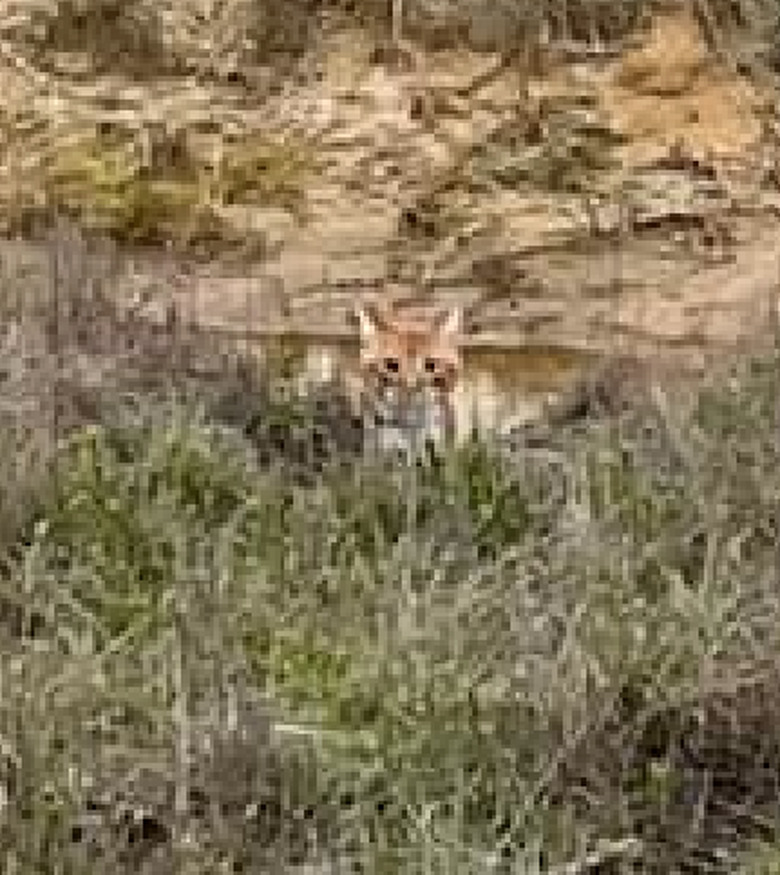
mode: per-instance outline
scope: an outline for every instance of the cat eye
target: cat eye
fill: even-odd
[[[398,359],[391,357],[386,358],[384,363],[387,370],[396,373],[399,369],[399,364]]]
[[[425,371],[429,373],[434,373],[436,370],[436,361],[431,358],[426,358],[424,364]]]

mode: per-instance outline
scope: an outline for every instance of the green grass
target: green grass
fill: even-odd
[[[548,871],[613,842],[642,854],[643,871],[669,872],[695,851],[734,853],[717,793],[696,814],[686,800],[713,769],[730,769],[731,731],[760,771],[780,766],[766,739],[780,741],[772,696],[739,704],[740,685],[765,683],[763,667],[777,655],[776,508],[780,487],[773,413],[777,364],[773,359],[741,366],[735,378],[704,387],[690,406],[638,411],[579,433],[560,432],[553,455],[512,454],[475,442],[426,467],[400,469],[353,458],[327,461],[305,482],[258,454],[251,441],[192,407],[173,403],[75,432],[59,450],[56,480],[34,516],[3,585],[6,600],[23,606],[27,621],[9,629],[0,675],[5,692],[0,709],[6,791],[14,799],[6,817],[5,871],[65,872],[102,871],[218,872],[228,865],[288,867],[301,857],[360,860],[370,872]],[[756,822],[771,815],[774,798],[739,798]],[[243,716],[241,698],[266,702],[263,719]],[[680,844],[693,816],[700,817],[698,846]],[[266,739],[272,721],[289,728]],[[735,728],[717,722],[724,707]]]

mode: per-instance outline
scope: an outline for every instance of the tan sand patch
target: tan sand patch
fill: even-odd
[[[644,45],[624,54],[608,74],[601,95],[604,107],[610,114],[616,128],[630,139],[624,154],[629,164],[652,162],[667,152],[670,147],[682,145],[689,154],[699,159],[741,156],[747,153],[762,135],[758,110],[762,99],[758,89],[738,74],[708,46],[698,24],[689,12],[679,12],[656,19]]]

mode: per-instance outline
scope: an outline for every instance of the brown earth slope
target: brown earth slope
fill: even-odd
[[[153,132],[160,129],[167,151],[191,154],[191,176],[141,191],[164,211],[163,230],[184,216],[186,239],[241,242],[229,265],[215,245],[208,265],[170,265],[160,273],[158,259],[136,261],[128,281],[170,287],[169,276],[177,272],[176,299],[211,325],[242,332],[351,336],[348,314],[358,296],[396,296],[407,301],[458,300],[468,307],[472,345],[511,348],[535,345],[606,351],[683,350],[687,354],[756,337],[777,281],[780,252],[774,91],[751,83],[709,46],[693,16],[677,11],[656,18],[650,30],[619,55],[556,58],[552,51],[535,79],[512,64],[476,88],[468,87],[495,59],[461,49],[414,53],[408,66],[393,69],[377,62],[374,38],[340,20],[327,29],[308,62],[310,75],[264,92],[262,102],[218,85],[174,78],[132,83],[105,73],[84,87],[76,77],[44,71],[1,44],[5,170],[0,192],[0,215],[35,197],[44,167],[68,179],[73,207],[73,170],[60,164],[72,142],[81,161],[84,132],[124,124],[134,131],[119,143],[154,151]],[[115,147],[111,178],[98,190],[105,203],[101,221],[137,219],[139,205],[116,213],[115,178],[139,197]]]

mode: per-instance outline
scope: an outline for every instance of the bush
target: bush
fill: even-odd
[[[177,684],[197,690],[198,678],[239,665],[249,689],[260,691],[277,710],[291,740],[309,737],[316,760],[296,799],[327,842],[305,852],[361,861],[372,871],[428,868],[462,872],[553,866],[592,853],[643,851],[645,871],[670,871],[697,855],[732,860],[734,816],[721,806],[743,806],[739,831],[772,806],[771,771],[780,749],[773,700],[758,691],[777,646],[776,543],[777,449],[770,423],[775,363],[746,366],[731,383],[703,390],[693,406],[632,411],[561,440],[552,457],[509,457],[476,443],[424,466],[401,469],[363,460],[325,468],[301,485],[281,466],[261,469],[249,444],[176,407],[74,435],[60,453],[57,500],[41,514],[14,580],[42,617],[35,649],[18,642],[30,671],[106,662],[123,678],[111,701],[145,691],[131,724],[111,725],[137,762],[153,727],[199,718],[198,702],[173,689],[156,700],[150,667],[184,647]],[[129,786],[134,799],[161,799],[145,828],[175,871],[188,871],[175,843],[176,736],[155,731],[161,762],[153,791],[121,765],[111,786]],[[82,821],[84,794],[40,820],[36,829],[51,835]],[[692,801],[707,785],[714,794],[700,811],[701,840],[693,846],[681,841]],[[91,787],[96,780],[77,732],[61,755]],[[212,820],[191,817],[195,847],[212,860]],[[86,682],[60,679],[66,724],[80,712],[71,699]],[[230,828],[217,844],[236,860],[239,834]],[[210,756],[191,739],[193,768],[210,769]],[[225,792],[210,778],[201,790],[206,808]],[[249,809],[256,810],[262,783],[256,775],[246,790]],[[112,795],[111,814],[91,816],[105,830],[122,806]],[[756,695],[725,692],[738,680]],[[101,837],[116,851],[126,839]],[[289,828],[299,821],[288,806]]]
[[[511,450],[477,440],[415,466],[397,466],[342,450],[344,412],[326,392],[319,400],[281,393],[197,331],[160,333],[143,319],[124,324],[106,282],[82,283],[73,257],[57,297],[63,321],[47,318],[46,283],[13,286],[29,309],[9,308],[10,336],[36,342],[37,357],[8,355],[9,387],[34,411],[58,375],[59,425],[35,499],[6,534],[13,547],[2,574],[3,633],[0,781],[5,796],[3,862],[9,871],[219,871],[222,865],[291,871],[302,862],[373,871],[544,871],[589,859],[661,873],[694,866],[729,872],[758,825],[775,816],[780,742],[777,732],[777,500],[780,488],[775,412],[778,365],[774,354],[738,363],[728,375],[713,374],[688,397],[651,396],[581,424],[562,420],[541,446],[538,437]],[[42,436],[45,420],[29,421]]]

